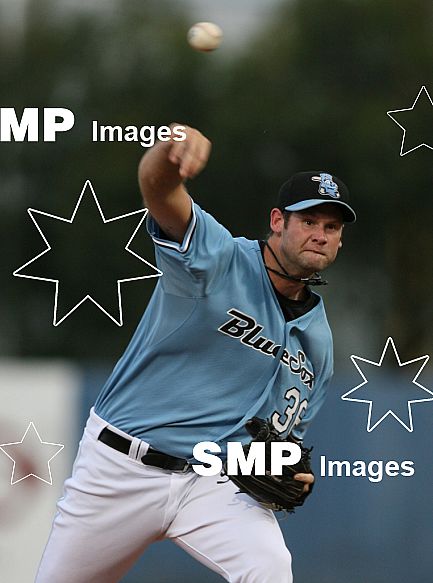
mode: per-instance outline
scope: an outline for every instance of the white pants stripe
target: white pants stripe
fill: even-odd
[[[121,435],[127,435],[107,424],[92,411],[81,441],[71,478],[65,481],[64,494],[58,504],[58,509],[35,583],[117,583],[152,542],[166,538],[170,539],[199,561],[232,583],[292,583],[291,558],[274,514],[245,495],[237,493],[237,489],[230,480],[219,484],[220,476],[202,477],[191,471],[186,473],[172,472],[141,464],[140,457],[146,452],[148,445],[136,438],[127,456],[97,440],[100,431],[107,426]]]

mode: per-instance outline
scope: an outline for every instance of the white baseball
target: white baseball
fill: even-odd
[[[219,47],[222,39],[223,33],[219,26],[210,22],[199,22],[192,26],[189,30],[187,35],[187,39],[190,46],[196,50],[206,52],[212,51]]]

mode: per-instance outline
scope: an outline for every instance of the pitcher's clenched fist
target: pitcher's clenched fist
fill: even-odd
[[[211,149],[211,142],[198,130],[184,125],[185,129],[183,133],[187,136],[183,141],[178,141],[173,140],[169,142],[170,147],[169,152],[169,161],[178,166],[180,175],[183,179],[194,178],[205,166],[209,157]],[[180,124],[172,124],[172,126]]]

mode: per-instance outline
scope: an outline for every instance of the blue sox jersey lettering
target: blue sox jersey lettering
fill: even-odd
[[[156,264],[163,273],[131,341],[104,386],[95,405],[95,413],[116,427],[147,442],[160,451],[191,460],[193,446],[200,441],[215,441],[223,448],[226,441],[250,441],[243,424],[252,416],[270,418],[280,433],[292,432],[296,438],[302,439],[306,429],[323,402],[332,373],[332,338],[321,297],[313,309],[295,320],[286,322],[263,262],[258,242],[234,237],[210,215],[194,203],[191,221],[181,244],[165,239],[154,219],[148,215],[147,227],[155,245]]]
[[[275,344],[270,340],[262,336],[256,337],[263,330],[263,326],[258,325],[254,319],[233,308],[227,312],[234,317],[219,328],[219,331],[232,337],[237,338],[244,344],[273,357],[280,353],[281,346]],[[300,375],[302,382],[312,389],[314,380],[314,373],[305,368],[302,364],[306,358],[305,354],[300,350],[297,357],[290,355],[287,349],[284,349],[281,358],[281,362],[289,367],[292,372]],[[244,325],[241,325],[242,321],[246,321]]]

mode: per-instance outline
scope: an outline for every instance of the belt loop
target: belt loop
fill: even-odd
[[[140,461],[142,457],[147,454],[148,451],[150,446],[149,443],[148,443],[144,441],[140,441],[139,447],[138,448],[137,455],[136,459],[140,459]]]
[[[135,460],[138,459],[141,443],[142,443],[140,439],[136,437],[132,437],[131,445],[129,450],[128,457]]]

